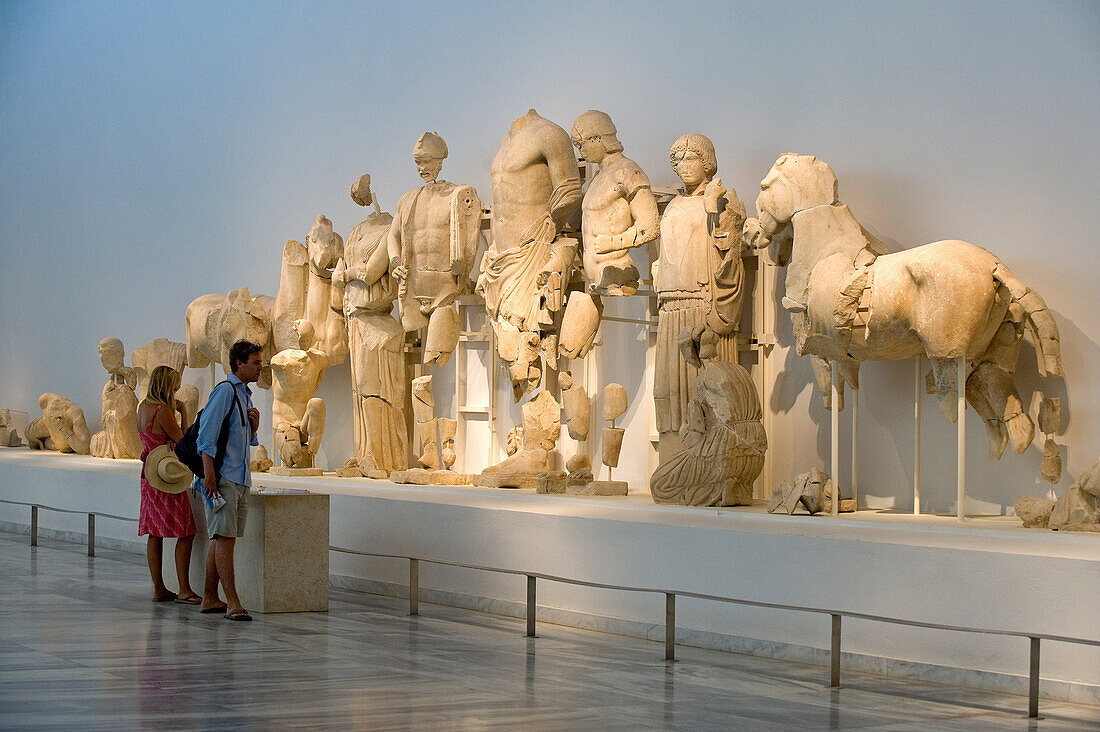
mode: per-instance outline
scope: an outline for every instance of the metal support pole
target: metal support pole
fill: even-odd
[[[841,636],[841,624],[842,616],[838,614],[831,614],[831,660],[830,687],[835,688],[840,687]]]
[[[31,506],[30,540],[30,544],[33,548],[38,546],[38,506]]]
[[[957,358],[958,420],[958,470],[957,503],[957,518],[959,522],[965,522],[965,410],[966,404],[965,393],[966,371],[966,355]]]
[[[858,428],[859,406],[859,388],[854,388],[852,396],[852,460],[851,475],[852,497],[858,511]]]
[[[537,637],[535,631],[536,609],[536,577],[531,575],[527,575],[527,599],[526,622],[527,626],[526,637]]]
[[[95,513],[88,513],[88,520],[87,545],[87,554],[90,558],[95,556]]]
[[[665,593],[666,602],[665,605],[665,661],[675,661],[675,617],[676,595],[673,593]]]
[[[419,586],[419,560],[411,557],[409,571],[409,616],[418,616]]]
[[[1040,638],[1036,637],[1030,637],[1030,658],[1028,714],[1029,718],[1038,718],[1039,694],[1040,645]]]
[[[841,390],[838,384],[838,371],[836,362],[832,360],[830,364],[831,372],[831,393],[830,397],[831,417],[831,476],[833,483],[830,512],[833,517],[837,516],[839,512],[839,495],[840,491],[839,470],[839,402]]]
[[[914,404],[915,428],[913,502],[913,514],[920,514],[920,481],[921,433],[922,359],[919,355],[915,361],[915,381]]]

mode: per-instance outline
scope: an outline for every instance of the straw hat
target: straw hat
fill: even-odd
[[[172,450],[166,445],[160,445],[149,452],[144,461],[144,474],[151,486],[160,491],[172,494],[180,493],[189,487],[194,477],[193,473],[180,461]]]

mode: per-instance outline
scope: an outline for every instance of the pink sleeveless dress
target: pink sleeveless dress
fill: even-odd
[[[144,535],[169,538],[180,538],[193,536],[197,530],[187,490],[174,494],[170,494],[156,489],[146,479],[143,465],[141,477],[141,495],[139,517],[139,536]],[[149,423],[139,435],[143,445],[142,461],[153,448],[167,443],[168,435],[153,433],[153,421],[163,405],[159,405]]]

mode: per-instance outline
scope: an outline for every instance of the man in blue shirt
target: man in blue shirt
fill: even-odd
[[[250,622],[252,618],[243,607],[236,592],[234,573],[234,551],[236,538],[244,535],[251,478],[249,463],[250,447],[258,444],[256,436],[259,424],[259,412],[252,404],[250,391],[247,385],[258,380],[262,366],[261,346],[243,340],[235,343],[230,350],[231,375],[213,389],[202,412],[196,444],[203,460],[204,475],[196,480],[196,486],[215,502],[213,506],[207,503],[205,512],[208,532],[211,540],[207,556],[205,585],[201,613],[224,612],[227,619]],[[229,413],[226,445],[220,467],[215,466],[220,430]],[[221,604],[218,594],[219,580],[225,592],[227,604]]]

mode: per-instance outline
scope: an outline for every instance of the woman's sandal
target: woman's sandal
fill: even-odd
[[[176,597],[174,601],[179,604],[192,605],[199,605],[202,601],[202,597],[198,595],[193,595],[189,597]]]
[[[242,609],[243,610],[236,611],[232,613],[225,614],[224,618],[235,621],[252,621],[253,619],[251,615],[247,611]]]

